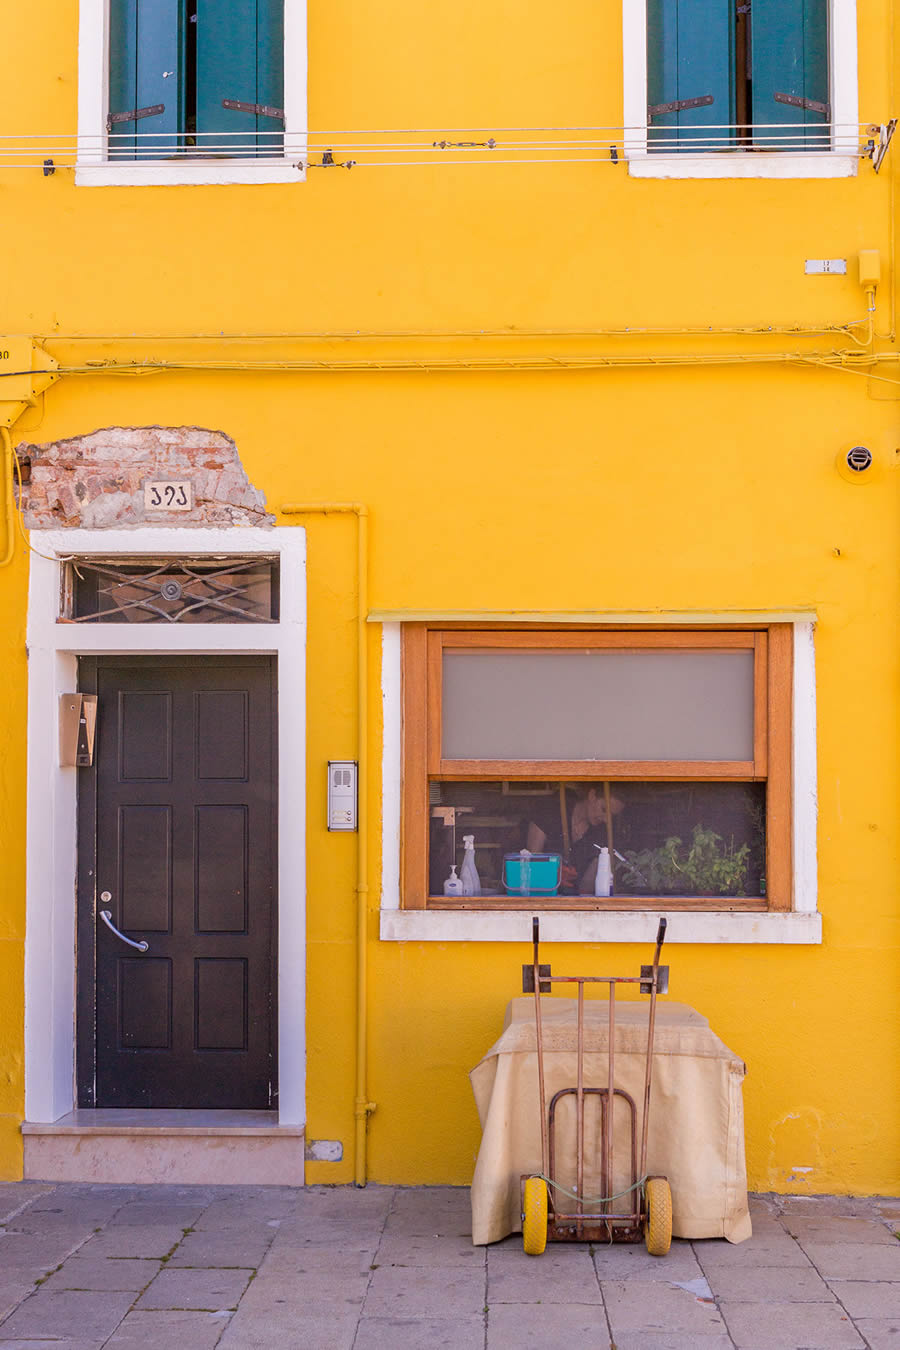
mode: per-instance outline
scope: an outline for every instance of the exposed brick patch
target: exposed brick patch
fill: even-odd
[[[18,453],[28,468],[22,490],[22,504],[28,528],[111,528],[155,524],[167,526],[223,526],[274,525],[275,517],[267,512],[264,494],[250,483],[233,440],[222,433],[195,427],[112,427],[61,442],[19,446]],[[143,485],[146,480],[186,480],[193,482],[193,510],[176,513],[145,510]]]

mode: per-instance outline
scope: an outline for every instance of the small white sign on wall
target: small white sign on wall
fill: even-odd
[[[143,485],[144,491],[144,506],[146,511],[173,512],[191,511],[193,504],[192,482],[188,480],[176,481],[145,481]]]

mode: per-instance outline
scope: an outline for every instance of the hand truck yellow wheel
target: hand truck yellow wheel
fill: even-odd
[[[531,1176],[526,1179],[524,1185],[523,1224],[523,1242],[524,1252],[529,1255],[538,1256],[544,1252],[547,1241],[548,1207],[547,1187],[543,1178]]]
[[[672,1237],[672,1202],[671,1191],[667,1178],[656,1176],[647,1179],[645,1189],[646,1216],[644,1227],[645,1244],[648,1254],[655,1256],[665,1256],[670,1249]]]

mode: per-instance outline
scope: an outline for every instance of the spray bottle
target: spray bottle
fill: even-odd
[[[464,856],[461,868],[460,877],[462,884],[462,894],[466,896],[480,896],[481,892],[480,880],[475,862],[474,841],[474,835],[468,834],[463,836],[464,850]]]
[[[598,850],[599,854],[597,862],[594,893],[596,897],[607,897],[611,895],[612,885],[611,861],[608,847],[604,846],[594,845]]]

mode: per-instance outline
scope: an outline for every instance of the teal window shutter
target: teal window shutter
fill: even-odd
[[[184,113],[184,37],[181,0],[110,0],[109,95],[107,124],[110,158],[163,158],[179,151]]]
[[[687,151],[728,146],[735,135],[730,128],[735,120],[735,0],[647,0],[648,140],[650,149]]]
[[[826,125],[831,120],[828,80],[828,0],[752,0],[751,17],[752,120],[760,129],[754,131],[754,144],[770,142],[773,148],[829,148],[830,139]]]
[[[217,154],[282,154],[284,122],[283,0],[197,0],[197,147],[216,146]]]

